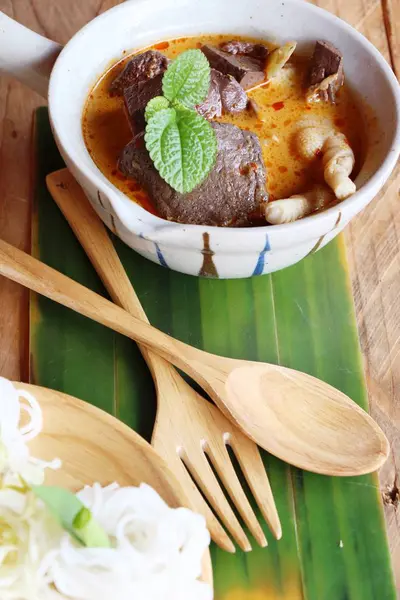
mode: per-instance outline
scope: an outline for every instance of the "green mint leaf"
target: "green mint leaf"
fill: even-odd
[[[169,101],[165,97],[161,96],[156,96],[149,101],[146,106],[145,111],[145,119],[147,123],[157,111],[164,109],[169,108]]]
[[[110,541],[108,535],[93,517],[91,513],[75,495],[71,492],[62,488],[46,486],[32,486],[32,491],[45,505],[62,526],[73,538],[84,546],[93,548],[98,547],[110,548]]]
[[[210,84],[210,66],[206,57],[199,49],[191,49],[179,55],[169,66],[163,77],[163,94],[170,102],[177,100],[186,106],[192,108],[203,101],[207,96]]]
[[[217,141],[210,123],[194,111],[177,107],[158,111],[147,123],[145,137],[146,147],[154,164],[160,175],[172,188],[181,193],[188,193],[205,180],[215,163],[217,152]]]

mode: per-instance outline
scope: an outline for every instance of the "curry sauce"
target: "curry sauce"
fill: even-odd
[[[236,115],[224,115],[219,121],[233,124],[256,134],[260,141],[267,172],[267,188],[271,200],[288,197],[294,194],[308,190],[313,183],[323,183],[323,173],[318,154],[311,163],[298,155],[293,140],[299,121],[309,118],[323,119],[335,129],[345,135],[356,157],[355,175],[361,166],[365,139],[364,127],[360,111],[349,87],[345,84],[338,93],[335,104],[325,103],[306,103],[304,91],[307,63],[305,59],[294,57],[285,65],[283,76],[271,81],[249,93],[250,108]],[[114,65],[102,76],[89,95],[83,114],[83,134],[87,148],[93,160],[105,176],[119,189],[130,198],[151,212],[156,213],[147,194],[134,180],[126,178],[117,168],[117,162],[122,150],[131,139],[132,135],[125,112],[123,97],[109,95],[110,84],[121,71],[132,54]],[[172,59],[186,50],[208,44],[219,45],[233,36],[214,35],[183,38],[158,43],[146,49],[158,50]],[[246,41],[256,41],[251,38],[242,38]],[[264,46],[269,44],[262,39]]]

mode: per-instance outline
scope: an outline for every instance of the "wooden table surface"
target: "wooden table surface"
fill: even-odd
[[[359,330],[365,365],[372,414],[390,439],[392,447],[391,458],[380,472],[380,482],[394,567],[400,596],[400,303],[400,207],[399,203],[400,167],[381,194],[347,229],[346,237]],[[30,245],[30,216],[32,191],[31,150],[32,113],[36,107],[43,104],[43,99],[20,84],[5,77],[0,77],[0,237],[20,248],[29,251]],[[122,0],[0,0],[0,10],[36,31],[61,43],[66,43],[71,36],[88,21]],[[315,0],[315,3],[346,20],[369,38],[400,76],[400,0]],[[19,286],[4,279],[0,279],[0,374],[15,380],[28,380],[28,293]]]

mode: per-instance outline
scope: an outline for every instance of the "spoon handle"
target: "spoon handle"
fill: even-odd
[[[190,367],[189,358],[200,359],[203,352],[173,338],[153,327],[149,324],[129,314],[121,308],[94,292],[4,241],[0,239],[0,274],[32,290],[112,329],[155,351],[199,382],[203,381],[197,370]]]
[[[114,303],[121,307],[133,316],[149,324],[147,316],[136,294],[104,225],[87,199],[82,189],[67,169],[62,169],[47,176],[46,181],[48,189],[74,232],[104,284]],[[151,352],[144,346],[139,347],[155,379],[165,377],[167,371],[174,374],[176,373],[172,366],[157,354]]]

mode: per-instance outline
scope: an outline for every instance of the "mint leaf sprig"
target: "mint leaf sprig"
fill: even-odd
[[[169,66],[163,78],[162,86],[164,95],[170,102],[177,101],[189,108],[201,103],[207,96],[209,90],[211,69],[205,54],[198,49],[191,49],[179,55]]]
[[[152,160],[161,177],[174,189],[181,193],[188,193],[204,181],[215,164],[217,152],[217,141],[210,123],[193,109],[207,97],[210,83],[210,66],[206,57],[201,51],[192,49],[182,53],[168,68],[163,77],[163,96],[157,96],[149,101],[145,110],[146,127],[145,134],[145,144]]]

